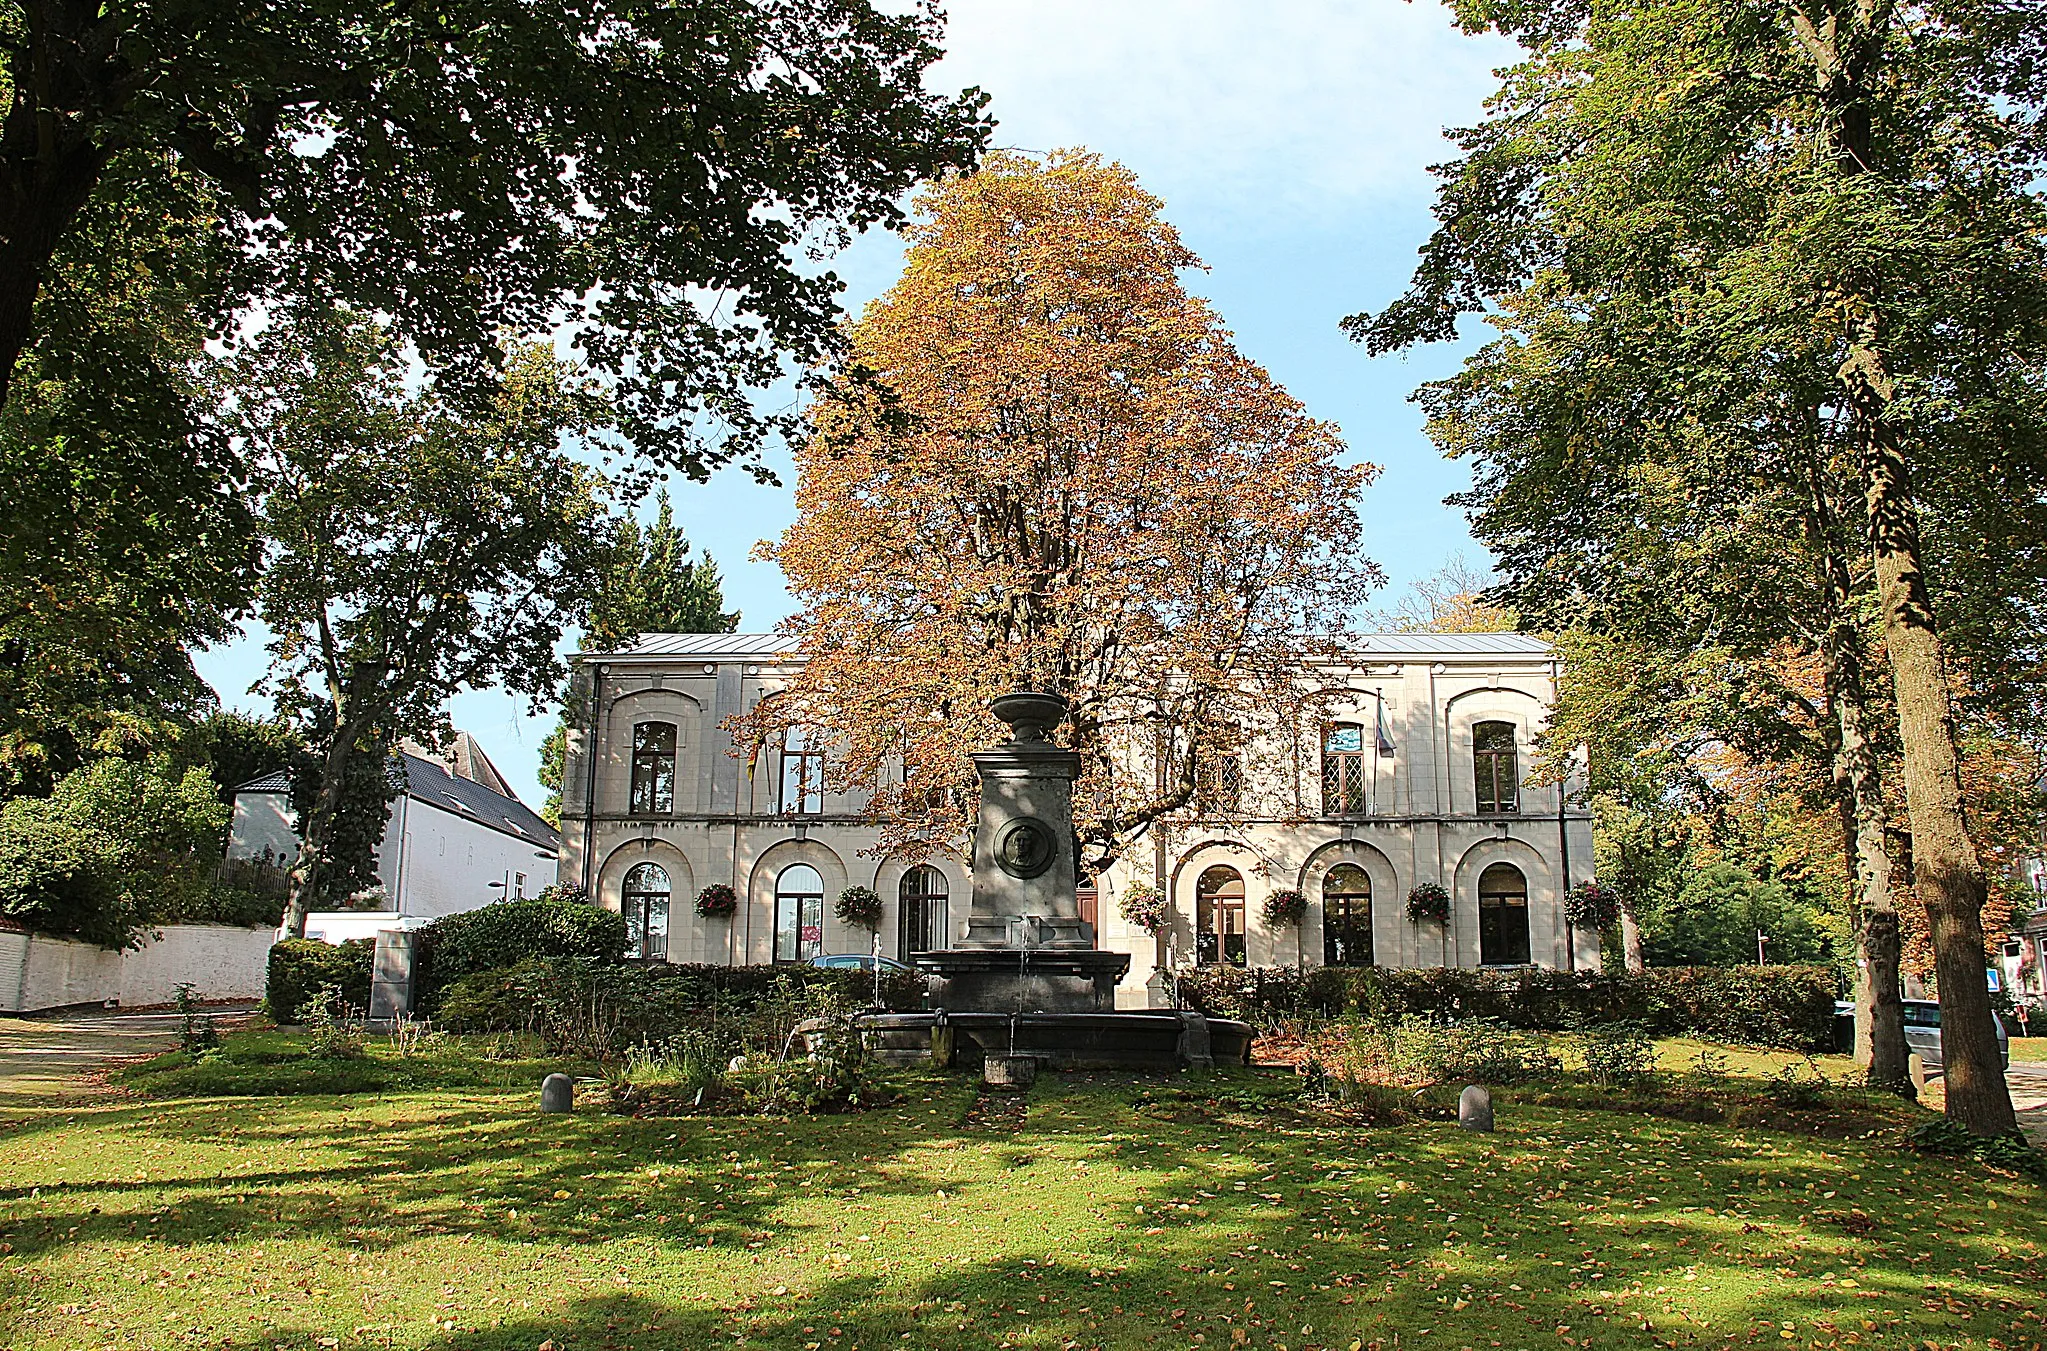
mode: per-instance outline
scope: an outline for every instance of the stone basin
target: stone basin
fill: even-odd
[[[986,1057],[1029,1056],[1045,1067],[1063,1070],[1120,1070],[1169,1074],[1185,1068],[1248,1064],[1254,1032],[1249,1024],[1234,1020],[1207,1018],[1199,1013],[1165,1011],[996,1013],[964,1012],[870,1013],[855,1018],[867,1048],[879,1058],[894,1064],[935,1064],[941,1067],[976,1068]]]

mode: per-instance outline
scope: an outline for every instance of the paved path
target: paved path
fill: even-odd
[[[2036,1145],[2047,1148],[2047,1062],[2015,1060],[2007,1070],[2008,1088],[2022,1129]]]
[[[20,1019],[0,1017],[0,1106],[27,1106],[90,1093],[96,1086],[88,1074],[118,1060],[154,1054],[177,1045],[181,1017],[173,1011],[83,1014],[55,1019]],[[224,1027],[247,1014],[248,1008],[209,1010]]]

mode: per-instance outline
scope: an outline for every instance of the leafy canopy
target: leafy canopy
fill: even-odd
[[[240,303],[330,299],[382,314],[458,382],[484,377],[499,361],[499,337],[572,325],[585,358],[616,383],[619,418],[639,452],[699,474],[724,449],[750,450],[774,420],[754,410],[746,390],[774,378],[778,348],[811,358],[829,346],[837,278],[792,267],[795,255],[899,218],[898,196],[919,179],[972,160],[987,130],[979,94],[927,94],[921,77],[939,55],[940,14],[928,0],[881,10],[864,0],[737,0],[528,7],[496,1],[229,6],[206,0],[151,4],[50,0],[0,18],[0,73],[9,103],[0,137],[0,383],[54,317],[33,307],[44,266],[87,208],[124,190],[109,168],[124,156],[142,172],[200,177],[217,209],[210,228],[235,254],[203,298],[214,323]]]
[[[985,702],[1018,686],[1058,692],[1071,702],[1071,741],[1084,760],[1076,807],[1082,838],[1104,863],[1155,819],[1192,801],[1206,766],[1258,723],[1295,717],[1304,634],[1339,631],[1377,572],[1361,551],[1356,495],[1375,470],[1351,462],[1335,427],[1315,420],[1236,346],[1212,309],[1183,289],[1179,274],[1200,264],[1128,171],[1082,151],[1058,151],[1040,160],[1005,153],[974,174],[940,181],[920,198],[903,277],[850,328],[848,357],[810,411],[810,434],[798,452],[797,521],[769,551],[804,608],[790,625],[807,658],[787,697],[762,704],[755,735],[807,723],[830,734],[833,781],[870,792],[891,834],[933,841],[957,836],[969,751],[999,732]],[[1164,748],[1174,765],[1165,788],[1129,767]]]

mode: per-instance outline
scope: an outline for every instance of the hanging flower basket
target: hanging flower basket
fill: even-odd
[[[1149,934],[1156,935],[1165,927],[1167,920],[1167,908],[1164,896],[1157,887],[1146,883],[1135,883],[1126,889],[1120,905],[1121,914],[1127,922]]]
[[[1441,924],[1447,922],[1450,911],[1450,894],[1440,883],[1426,882],[1414,887],[1407,896],[1407,912],[1409,920],[1416,923],[1429,922]]]
[[[1603,933],[1617,922],[1620,914],[1620,892],[1593,879],[1588,879],[1571,888],[1566,897],[1566,917],[1570,926]]]
[[[728,918],[735,913],[737,904],[736,892],[729,884],[717,883],[705,886],[697,895],[695,905],[697,913],[703,918]]]
[[[1271,892],[1264,903],[1263,918],[1269,928],[1287,928],[1299,926],[1305,917],[1307,905],[1305,896],[1299,890],[1284,889]]]
[[[842,924],[877,932],[883,919],[883,902],[874,890],[862,886],[851,886],[839,893],[835,907],[835,914]]]

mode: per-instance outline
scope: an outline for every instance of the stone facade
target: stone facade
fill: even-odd
[[[1247,802],[1290,802],[1284,814],[1181,821],[1156,829],[1104,878],[1093,918],[1099,946],[1133,958],[1117,999],[1127,1008],[1158,998],[1158,970],[1203,959],[1310,966],[1331,958],[1403,966],[1518,964],[1584,969],[1598,964],[1597,936],[1567,933],[1561,893],[1591,872],[1590,817],[1550,788],[1521,787],[1554,690],[1550,651],[1522,635],[1370,635],[1323,687],[1340,691],[1320,748],[1310,746],[1297,784],[1292,751],[1248,754],[1240,773]],[[957,942],[967,915],[972,879],[957,853],[915,862],[871,857],[877,836],[854,797],[815,791],[802,745],[740,761],[723,723],[781,687],[801,660],[771,635],[650,635],[629,651],[577,657],[572,707],[594,709],[594,723],[572,731],[564,770],[561,878],[646,926],[665,895],[665,931],[647,945],[671,961],[746,964],[869,951],[869,934],[837,923],[831,902],[847,885],[871,886],[885,901],[881,948],[891,957]],[[1115,898],[1135,880],[1158,884],[1171,901],[1172,923],[1156,938],[1123,922]],[[1420,882],[1440,882],[1452,897],[1447,922],[1415,924],[1406,917],[1407,893]],[[1261,914],[1269,893],[1290,888],[1307,897],[1299,926],[1268,927]],[[699,918],[693,898],[713,882],[731,886],[739,901],[731,919]]]

